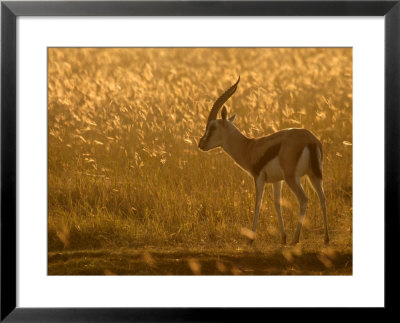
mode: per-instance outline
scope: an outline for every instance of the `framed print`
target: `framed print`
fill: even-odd
[[[212,1],[34,2],[6,1],[2,2],[1,201],[1,319],[7,321],[235,321],[276,308],[350,307],[395,309],[392,293],[397,285],[395,238],[399,232],[398,203],[399,13],[399,1]]]

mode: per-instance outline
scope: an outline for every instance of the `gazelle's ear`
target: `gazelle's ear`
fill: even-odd
[[[236,117],[236,113],[232,115],[228,120],[231,122],[233,122],[234,121]]]
[[[227,118],[227,110],[225,106],[224,105],[221,112],[221,116],[223,120],[226,120]]]

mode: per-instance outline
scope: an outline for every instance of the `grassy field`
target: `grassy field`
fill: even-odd
[[[48,51],[48,274],[352,274],[352,49],[332,48],[241,48],[197,49],[157,48],[95,49],[61,48]],[[309,202],[299,245],[294,248],[281,246],[277,219],[272,202],[272,188],[266,187],[255,244],[250,248],[241,232],[252,225],[255,194],[253,180],[219,149],[204,153],[197,149],[198,138],[203,134],[208,113],[215,99],[238,78],[239,74],[241,79],[237,92],[226,104],[230,114],[237,113],[235,124],[248,136],[259,137],[284,128],[297,127],[310,129],[321,141],[324,151],[324,187],[327,199],[328,221],[331,239],[329,249],[324,246],[322,213],[316,195],[307,180],[303,181]],[[298,202],[285,184],[282,193],[283,215],[289,240],[293,237],[298,218]]]

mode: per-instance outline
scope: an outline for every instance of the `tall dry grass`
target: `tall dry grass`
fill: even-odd
[[[232,160],[219,149],[204,154],[197,149],[197,141],[204,130],[206,118],[213,101],[241,75],[241,80],[237,92],[227,103],[229,113],[237,113],[236,126],[249,136],[262,136],[287,127],[304,127],[316,134],[324,146],[324,186],[327,198],[328,216],[332,245],[342,249],[352,248],[352,50],[341,48],[198,48],[139,48],[109,49],[53,48],[48,50],[48,250],[136,247],[168,249],[179,248],[217,248],[234,249],[246,243],[240,228],[251,226],[255,199],[252,179],[234,164]],[[272,200],[272,189],[266,188],[257,234],[257,246],[261,248],[277,247],[281,240]],[[303,181],[310,200],[301,237],[302,243],[313,248],[323,245],[323,222],[318,200],[310,185]],[[283,215],[289,237],[293,236],[298,217],[298,204],[285,184],[283,194]]]

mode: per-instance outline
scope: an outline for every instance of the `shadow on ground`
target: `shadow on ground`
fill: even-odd
[[[299,249],[293,248],[283,248],[276,251],[267,253],[252,251],[219,252],[215,251],[206,252],[202,251],[151,251],[125,250],[111,251],[107,250],[52,252],[48,253],[48,275],[55,275],[332,275],[352,275],[352,253],[341,253],[329,248],[324,249],[319,252],[303,252]]]

